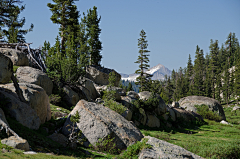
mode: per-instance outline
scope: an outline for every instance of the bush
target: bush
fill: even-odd
[[[152,93],[149,99],[148,100],[144,100],[138,99],[140,100],[136,100],[132,103],[136,108],[140,109],[139,108],[145,109],[143,110],[151,112],[153,111],[157,108],[159,104],[159,100],[160,100],[157,96],[157,94]]]
[[[111,136],[109,135],[104,139],[99,139],[95,146],[91,145],[90,146],[90,147],[95,149],[96,151],[105,152],[112,154],[119,154],[120,152],[120,150],[116,148],[116,144],[114,143],[114,139],[116,138],[111,138]]]
[[[197,108],[197,113],[201,115],[204,119],[214,120],[217,121],[221,121],[221,117],[216,113],[212,111],[210,111],[208,106],[203,104],[201,106],[197,105],[194,106]]]
[[[61,97],[57,94],[51,94],[49,97],[49,102],[54,105],[56,105],[61,102]]]
[[[136,159],[139,157],[137,156],[141,151],[142,150],[147,148],[151,148],[152,146],[148,144],[146,144],[147,140],[148,139],[143,139],[143,141],[142,142],[138,141],[134,144],[128,147],[126,151],[124,151],[122,155],[118,158],[121,159],[135,159],[136,157]]]
[[[121,114],[123,114],[126,110],[126,109],[122,104],[118,103],[115,101],[111,99],[109,100],[105,100],[104,105],[112,110],[113,110],[118,113]]]

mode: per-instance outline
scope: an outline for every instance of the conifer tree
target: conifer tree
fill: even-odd
[[[74,5],[74,1],[78,1],[76,0],[51,0],[55,3],[54,4],[48,3],[47,5],[50,9],[52,11],[52,15],[50,19],[51,19],[53,23],[60,24],[60,28],[59,28],[61,39],[61,48],[63,55],[65,51],[65,50],[67,35],[69,34],[67,31],[69,25],[71,28],[71,32],[74,32],[75,36],[78,31],[79,27],[78,17],[79,19],[79,11],[77,11],[77,7],[78,6]]]
[[[234,92],[236,93],[233,93],[237,96],[238,96],[237,100],[240,101],[240,47],[238,47],[237,52],[236,63],[235,67],[235,71],[234,80],[235,78],[234,83]]]
[[[166,95],[168,98],[167,102],[170,103],[172,102],[171,98],[172,100],[173,90],[173,86],[170,80],[170,77],[168,77],[166,87],[165,86],[166,91]]]
[[[102,44],[100,40],[100,36],[101,30],[99,26],[99,25],[101,18],[100,16],[98,19],[97,9],[98,8],[94,6],[93,9],[89,9],[87,12],[87,14],[84,18],[83,21],[86,25],[87,29],[86,27],[88,42],[87,40],[89,47],[90,63],[88,64],[93,65],[100,65],[101,60],[102,58],[102,54],[101,56],[100,52],[102,49]]]
[[[203,78],[204,68],[204,64],[205,58],[204,60],[203,50],[200,50],[199,46],[197,45],[195,54],[197,55],[195,55],[194,68],[193,66],[194,72],[194,78],[193,91],[193,95],[197,95],[200,96],[204,95]]]
[[[16,1],[10,0],[0,1],[0,28],[2,36],[6,36],[8,42],[10,43],[25,42],[25,39],[24,35],[33,30],[33,25],[32,23],[30,28],[25,30],[21,29],[25,23],[25,18],[19,19],[19,15],[25,8],[26,7],[22,5],[19,6],[17,5],[21,3],[21,1],[15,0]],[[1,30],[1,26],[6,27],[6,29]]]
[[[209,63],[209,68],[211,73],[209,75],[211,76],[209,76],[211,80],[211,86],[212,98],[216,99],[216,89],[214,88],[218,88],[217,89],[221,86],[217,85],[215,84],[217,84],[217,80],[219,79],[217,79],[219,72],[220,74],[219,66],[220,68],[220,65],[218,61],[219,52],[218,41],[213,42],[212,38],[210,41],[210,47],[209,45],[210,53],[210,58],[211,56]],[[218,83],[219,85],[219,82]]]
[[[140,85],[140,87],[139,91],[141,92],[149,89],[149,81],[152,76],[153,75],[147,74],[145,70],[149,70],[147,69],[151,66],[148,65],[149,61],[148,56],[149,56],[148,52],[151,52],[147,50],[147,46],[148,46],[146,38],[146,34],[144,30],[141,30],[140,34],[140,38],[138,40],[139,55],[137,60],[138,61],[134,62],[139,64],[139,69],[134,72],[137,74],[141,74],[137,77],[136,81],[137,80],[136,84],[139,85]]]
[[[132,83],[130,81],[127,88],[127,93],[129,91],[133,91]]]

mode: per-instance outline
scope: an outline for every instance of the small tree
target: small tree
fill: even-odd
[[[141,86],[140,87],[139,91],[141,92],[144,91],[149,90],[150,86],[148,85],[150,84],[149,79],[153,76],[145,72],[147,71],[150,66],[148,65],[149,61],[148,57],[149,55],[145,53],[151,52],[147,50],[147,46],[148,46],[146,38],[146,34],[144,30],[141,30],[140,34],[140,38],[138,40],[139,55],[137,60],[138,61],[134,62],[139,64],[139,69],[135,71],[136,74],[140,74],[139,75],[136,80],[137,80],[136,84]]]

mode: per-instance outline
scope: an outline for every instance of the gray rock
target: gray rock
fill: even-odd
[[[23,150],[28,151],[29,149],[29,145],[27,141],[27,140],[20,138],[20,137],[18,138],[14,136],[11,136],[11,137],[1,140],[1,143],[4,144],[5,144],[14,148]]]
[[[128,96],[132,98],[139,99],[140,98],[138,94],[139,93],[137,93],[134,91],[130,91],[127,93],[127,97]]]
[[[24,96],[25,100],[29,102],[29,106],[33,109],[35,110],[41,121],[41,125],[42,124],[51,119],[51,110],[48,96],[42,87],[39,86],[34,84],[24,83],[19,83],[19,86],[23,93],[23,98]],[[14,94],[15,91],[15,88],[12,82],[11,84],[0,85],[0,87],[11,90]]]
[[[121,115],[126,119],[129,121],[131,121],[132,117],[132,113],[133,114],[131,110],[126,107],[126,109],[124,113],[122,114]]]
[[[76,105],[77,103],[80,99],[77,93],[72,90],[68,85],[65,85],[63,88],[63,89],[66,94],[66,96],[64,96],[64,99],[69,103],[72,105]]]
[[[12,91],[2,88],[0,88],[0,96],[2,97],[9,98],[9,103],[5,107],[8,111],[10,115],[14,118],[20,123],[25,126],[31,129],[38,129],[39,127],[41,122],[35,110],[25,103],[21,102],[18,98],[17,94],[12,92]]]
[[[232,111],[234,111],[239,109],[240,111],[240,107],[238,106],[234,106]]]
[[[11,60],[11,59],[4,55],[0,53],[0,84],[8,83],[11,79],[11,78],[13,71],[13,64]]]
[[[111,72],[115,72],[116,79],[115,84],[116,88],[117,87],[121,78],[121,75],[114,70],[112,69],[105,68],[98,66],[88,66],[86,72],[86,77],[91,80],[95,83],[99,85],[108,85],[109,83],[108,81],[109,77],[109,73]]]
[[[82,132],[85,137],[87,138],[90,143],[94,145],[101,139],[105,140],[108,135],[112,138],[114,138],[114,141],[117,149],[123,149],[135,142],[140,141],[143,136],[139,130],[132,124],[119,114],[112,110],[100,104],[97,104],[92,102],[88,102],[84,100],[80,100],[78,103],[69,115],[69,116],[66,121],[62,130],[63,134],[65,135],[69,135],[71,130],[69,130],[72,126],[70,119],[71,115],[73,115],[78,111],[80,116],[80,120],[79,121],[76,125]]]
[[[175,113],[176,118],[182,118],[186,121],[190,121],[195,120],[195,117],[191,112],[184,109],[174,108],[172,108],[172,109]],[[179,119],[175,119],[177,120]]]
[[[155,111],[157,115],[162,115],[166,113],[167,111],[167,106],[161,97],[157,94],[158,95],[156,95],[159,100],[159,104],[157,108],[156,107]],[[152,93],[148,91],[145,91],[141,92],[138,94],[140,98],[140,99],[144,100],[148,100],[151,96]]]
[[[203,159],[203,158],[181,147],[167,142],[162,140],[157,139],[153,137],[147,136],[143,137],[148,139],[147,144],[153,145],[151,149],[144,149],[140,152],[139,157],[138,159],[177,159]]]
[[[196,113],[196,109],[192,109],[195,105],[201,105],[203,104],[208,106],[210,111],[217,112],[222,118],[222,120],[226,120],[225,114],[221,104],[216,100],[212,98],[201,96],[190,96],[182,98],[179,101],[180,107],[185,108],[187,108],[187,110],[191,109],[191,110]]]
[[[29,60],[26,54],[20,51],[15,49],[5,48],[0,48],[0,53],[4,54],[4,55],[9,57],[13,63],[13,65],[18,66],[29,66]]]
[[[5,115],[2,109],[0,107],[0,118],[3,122],[9,126],[9,125],[5,117]]]
[[[160,126],[160,120],[153,114],[147,113],[147,118],[146,125],[150,127],[155,127],[159,128]]]
[[[116,87],[114,86],[109,88],[109,87],[105,85],[101,86],[95,84],[95,87],[99,94],[100,97],[101,92],[106,91],[104,90],[111,91],[115,91],[116,92],[115,95],[115,99],[119,101],[121,100],[121,96],[124,95],[124,92],[122,88]]]
[[[233,125],[226,121],[223,120],[219,123],[223,124],[228,125],[234,126]]]
[[[53,84],[50,78],[43,72],[42,71],[31,67],[26,66],[24,67],[20,67],[18,68],[16,73],[18,81],[21,83],[26,83],[35,84],[41,87],[46,91],[47,95],[51,95],[52,94]]]
[[[133,104],[132,103],[136,100],[138,99],[134,98],[130,97],[132,96],[121,96],[121,98],[120,103],[130,109],[132,112],[135,111],[135,108]]]
[[[168,107],[167,110],[169,113],[169,115],[172,121],[176,121],[176,116],[174,111],[172,111],[174,110]]]
[[[100,104],[104,104],[104,102],[101,98],[97,98],[95,101],[95,102]]]
[[[172,107],[178,108],[179,107],[179,103],[174,101],[172,103]]]
[[[64,147],[66,147],[68,143],[68,139],[62,134],[58,133],[55,133],[47,137],[54,141],[60,144]]]
[[[78,87],[85,93],[87,97],[93,100],[94,100],[99,97],[100,97],[100,95],[97,91],[94,85],[94,82],[91,80],[87,78],[80,77],[78,81],[79,82],[81,86]]]

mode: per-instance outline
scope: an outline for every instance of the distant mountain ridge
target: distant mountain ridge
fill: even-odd
[[[150,79],[155,80],[164,80],[164,76],[166,75],[170,76],[172,72],[172,71],[167,68],[161,64],[159,64],[157,65],[152,67],[146,72],[152,75],[154,76]],[[137,77],[140,76],[134,73],[132,74],[127,75],[129,74],[126,74],[120,73],[121,75],[121,79],[126,81],[126,80],[130,81],[134,81],[135,82]]]

